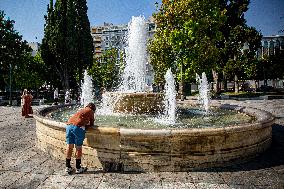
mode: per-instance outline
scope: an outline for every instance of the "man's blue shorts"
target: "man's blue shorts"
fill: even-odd
[[[85,138],[85,133],[86,131],[80,127],[73,125],[67,125],[66,128],[66,143],[69,144],[75,144],[77,146],[82,146],[83,144],[83,142]]]

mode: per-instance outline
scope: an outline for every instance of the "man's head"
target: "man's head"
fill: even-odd
[[[94,103],[90,103],[85,107],[88,107],[92,109],[94,111],[96,111],[96,105]]]

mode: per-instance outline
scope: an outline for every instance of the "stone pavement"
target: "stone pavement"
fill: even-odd
[[[64,188],[68,189],[79,188],[93,188],[100,189],[119,188],[124,189],[128,188],[133,189],[143,189],[148,188],[165,189],[174,188],[178,189],[187,188],[204,188],[229,189],[234,188],[238,189],[247,188],[266,188],[284,189],[284,99],[276,100],[252,100],[238,101],[230,100],[214,101],[226,104],[238,104],[266,110],[270,112],[276,116],[276,124],[273,125],[273,140],[271,148],[265,153],[249,162],[225,168],[218,168],[188,172],[170,173],[172,172],[150,173],[111,173],[98,170],[89,170],[86,174],[76,175],[65,175],[64,170],[65,162],[60,160],[55,159],[38,150],[35,146],[35,120],[32,118],[25,119],[20,116],[20,107],[8,107],[0,106],[0,188],[22,188],[29,189],[54,188],[59,189]],[[34,110],[41,107],[35,106]]]

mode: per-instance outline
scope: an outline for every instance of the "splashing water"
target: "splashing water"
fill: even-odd
[[[125,68],[121,77],[122,82],[116,91],[118,95],[112,95],[107,92],[102,95],[102,101],[98,110],[97,113],[103,115],[114,115],[114,108],[116,103],[120,98],[119,93],[123,93],[146,92],[146,74],[147,52],[147,27],[144,16],[140,16],[138,17],[132,17],[131,21],[128,23],[127,46],[125,49],[126,55],[126,63]]]
[[[120,98],[120,96],[119,94],[115,95],[111,95],[111,93],[106,92],[102,94],[102,98],[101,103],[96,113],[99,115],[117,115],[114,112],[115,105]]]
[[[145,80],[146,74],[147,52],[147,27],[144,16],[134,17],[134,15],[128,25],[127,47],[126,48],[126,65],[124,71],[122,75],[122,82],[120,88],[119,86],[119,91],[124,92],[144,92],[146,87],[146,78]]]
[[[165,75],[165,82],[166,80],[165,89],[165,94],[164,101],[163,101],[165,106],[164,113],[164,115],[154,121],[167,125],[174,125],[176,121],[176,97],[175,82],[171,69],[168,69]]]
[[[209,111],[209,110],[210,93],[209,86],[206,75],[203,71],[201,79],[197,73],[196,76],[196,80],[199,85],[198,84],[199,95],[199,99],[203,106],[206,113],[207,115]]]
[[[83,105],[85,107],[88,103],[93,102],[94,102],[94,94],[93,90],[94,90],[92,81],[92,77],[88,75],[87,70],[85,70],[84,73],[84,82],[83,80],[81,90],[82,90],[81,99],[81,105]]]

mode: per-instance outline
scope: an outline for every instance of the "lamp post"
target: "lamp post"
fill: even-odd
[[[12,64],[11,63],[9,64],[10,68],[9,66],[10,70],[9,68],[10,73],[9,71],[10,79],[10,84],[9,82],[10,86],[8,87],[10,87],[9,102],[10,105],[12,105]]]
[[[181,62],[181,71],[180,75],[181,73],[180,87],[180,97],[181,101],[184,101],[184,88],[183,73],[183,62]]]
[[[184,99],[184,88],[183,73],[183,53],[181,49],[178,54],[178,58],[179,58],[181,62],[179,63],[181,63],[180,70],[180,75],[181,75],[180,79],[179,86],[180,100],[183,101],[184,101],[185,97]]]

